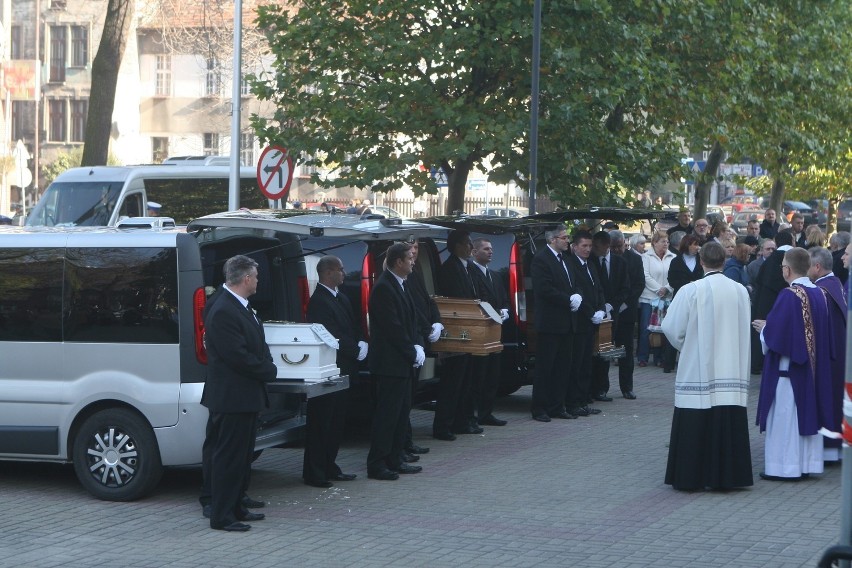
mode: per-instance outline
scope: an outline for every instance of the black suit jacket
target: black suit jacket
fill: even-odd
[[[843,266],[842,257],[845,252],[845,248],[836,251],[832,251],[833,263],[832,271],[838,278],[845,287],[848,277],[848,269]]]
[[[531,274],[533,283],[534,307],[534,322],[535,328],[538,332],[568,334],[574,332],[576,323],[576,313],[571,311],[570,298],[575,292],[576,275],[572,273],[572,269],[569,263],[560,264],[556,256],[550,248],[545,245],[534,256],[531,267]],[[562,255],[566,259],[571,254],[567,251]],[[570,283],[565,268],[571,273]]]
[[[211,412],[224,413],[240,413],[257,412],[268,406],[268,400],[265,383],[275,380],[277,371],[269,350],[261,323],[227,290],[221,290],[208,307],[205,316],[205,338],[208,358],[207,377],[201,401]]]
[[[781,265],[784,256],[785,250],[776,250],[761,265],[754,287],[753,318],[758,319],[765,319],[772,308],[779,292],[788,286],[782,275]]]
[[[628,295],[628,308],[621,316],[626,318],[629,317],[635,319],[638,303],[645,286],[644,269],[641,256],[630,248],[622,254],[622,258],[626,261],[629,285],[630,291]]]
[[[446,297],[474,299],[478,297],[470,274],[459,258],[454,255],[450,255],[443,263],[438,270],[438,294]]]
[[[371,374],[394,377],[409,378],[416,359],[415,345],[422,345],[422,336],[418,333],[416,313],[413,300],[404,292],[395,277],[389,270],[385,270],[377,279],[369,298],[369,314],[370,346],[368,361]]]
[[[610,304],[613,308],[612,316],[617,317],[619,308],[622,304],[626,304],[630,291],[627,269],[627,263],[625,259],[618,255],[611,253],[609,256],[609,272],[605,272],[604,268],[601,264],[600,257],[592,255],[589,261],[597,266],[598,270],[599,280],[603,293],[605,302]]]
[[[502,284],[499,279],[499,275],[490,269],[486,268],[488,276],[477,266],[473,264],[469,264],[470,271],[480,300],[487,302],[498,312],[502,309],[509,309],[508,297]]]
[[[406,279],[408,291],[414,302],[417,313],[417,322],[418,330],[423,339],[422,345],[425,347],[433,324],[442,322],[440,312],[435,302],[429,294],[425,284],[425,280],[421,270],[419,264],[415,264],[414,270]]]
[[[577,313],[576,331],[587,334],[594,326],[591,321],[593,314],[604,309],[605,300],[601,280],[597,267],[591,255],[587,264],[589,271],[583,268],[581,259],[573,254],[569,254],[566,260],[574,269],[577,279],[575,285],[583,298],[581,305]]]
[[[780,225],[777,221],[773,223],[769,223],[765,218],[760,225],[759,236],[762,238],[769,238],[774,239],[776,235],[780,228]]]
[[[307,307],[306,314],[306,321],[312,323],[321,323],[339,342],[339,349],[337,353],[337,362],[342,374],[351,375],[357,372],[357,357],[360,350],[357,343],[363,339],[349,300],[339,289],[337,298],[324,286],[318,283]]]

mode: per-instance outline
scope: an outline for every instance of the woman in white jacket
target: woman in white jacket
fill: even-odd
[[[639,339],[637,353],[640,368],[648,365],[650,352],[648,327],[652,310],[652,302],[657,299],[671,299],[671,291],[667,279],[670,262],[677,256],[669,250],[669,243],[667,233],[658,230],[651,239],[651,248],[642,257],[645,281],[645,287],[639,299],[639,309],[640,313],[639,326]],[[656,351],[654,356],[659,357]]]

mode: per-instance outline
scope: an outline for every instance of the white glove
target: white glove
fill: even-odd
[[[605,315],[603,311],[596,311],[593,315],[591,319],[592,323],[595,325],[597,325],[601,323]]]
[[[606,302],[604,311],[606,312],[606,317],[609,317],[613,309],[612,305]]]
[[[415,345],[414,347],[416,351],[416,355],[414,367],[421,367],[425,362],[425,352],[423,347],[419,345]]]
[[[431,329],[431,331],[428,337],[429,342],[433,343],[440,339],[440,335],[444,328],[444,326],[440,323],[433,323]]]
[[[509,313],[507,308],[506,310],[505,308],[500,310],[500,314],[502,321],[506,321],[509,317]]]
[[[572,312],[576,312],[579,308],[582,302],[582,297],[578,294],[574,294],[570,297],[571,309]]]
[[[619,308],[619,314],[625,311],[627,308],[628,307],[626,303],[622,303],[620,307]]]
[[[363,341],[358,341],[359,353],[356,360],[362,361],[367,357],[368,353],[368,344]]]

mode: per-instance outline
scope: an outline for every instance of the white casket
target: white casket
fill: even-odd
[[[340,375],[340,370],[336,364],[338,341],[320,324],[304,324],[277,322],[264,322],[264,330],[271,353],[278,370],[277,379],[300,380],[308,382],[322,381]]]

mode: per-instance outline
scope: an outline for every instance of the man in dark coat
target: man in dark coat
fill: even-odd
[[[601,413],[600,409],[588,406],[593,399],[591,394],[592,378],[593,339],[596,329],[605,315],[605,300],[600,282],[600,277],[597,265],[591,262],[592,236],[588,231],[577,231],[573,236],[571,248],[572,252],[567,261],[573,268],[576,275],[576,287],[582,299],[577,315],[575,332],[573,336],[573,359],[572,374],[568,384],[568,391],[566,395],[566,409],[568,413],[580,416],[587,416]]]
[[[551,418],[574,419],[576,415],[568,413],[565,408],[565,398],[568,386],[569,374],[574,372],[572,352],[576,313],[583,299],[575,290],[576,277],[566,258],[568,254],[568,236],[564,227],[545,232],[546,245],[539,250],[533,259],[531,269],[535,307],[533,321],[537,335],[536,365],[532,393],[532,404],[531,411],[533,419],[542,422],[550,422]]]
[[[614,325],[613,340],[615,344],[625,347],[625,356],[619,359],[618,365],[619,373],[619,384],[623,397],[632,401],[637,398],[633,391],[634,355],[634,341],[639,299],[645,287],[644,270],[641,256],[628,246],[621,231],[610,231],[611,241],[610,251],[625,261],[629,290],[623,311],[619,306],[619,316]]]
[[[852,236],[849,232],[843,231],[839,231],[832,235],[829,241],[829,246],[833,259],[832,273],[838,278],[845,288],[848,278],[848,268],[844,267],[843,258],[846,248],[852,241]]]
[[[754,283],[754,293],[752,307],[752,320],[765,320],[771,310],[780,291],[789,286],[783,277],[781,267],[785,252],[793,247],[793,238],[790,230],[786,229],[781,231],[775,236],[776,250],[764,261],[759,270],[757,278]],[[753,374],[761,372],[763,361],[763,352],[757,332],[752,332],[752,348],[751,369]]]
[[[414,303],[406,289],[405,280],[412,271],[414,262],[409,244],[397,243],[388,248],[386,256],[387,269],[377,279],[369,298],[369,328],[372,345],[368,360],[370,373],[376,385],[376,408],[372,424],[370,448],[367,459],[368,478],[382,480],[397,480],[399,474],[411,474],[420,472],[423,468],[402,462],[403,448],[411,401],[411,384],[415,368],[422,366],[425,361],[425,353],[417,326],[417,318]]]
[[[353,378],[358,372],[358,362],[367,358],[368,346],[364,341],[349,300],[340,289],[346,273],[339,257],[328,255],[321,258],[317,264],[318,282],[307,306],[306,322],[322,324],[332,336],[338,340],[336,362],[342,374]],[[346,406],[346,390],[307,399],[306,431],[303,464],[303,479],[306,485],[324,488],[332,486],[332,481],[350,481],[356,478],[355,474],[343,473],[336,460],[344,427]]]
[[[225,279],[225,290],[205,315],[205,331],[208,360],[208,373],[201,402],[209,409],[211,422],[208,434],[211,438],[212,457],[210,470],[212,495],[210,525],[214,529],[232,532],[245,532],[251,528],[242,521],[264,519],[263,514],[249,512],[241,503],[249,464],[253,456],[258,412],[269,405],[265,384],[276,379],[277,371],[266,342],[262,324],[250,308],[248,298],[256,292],[258,280],[257,263],[246,256],[239,255],[228,259],[224,265]]]
[[[776,219],[777,215],[774,209],[766,209],[764,216],[764,220],[761,222],[759,236],[762,238],[767,238],[774,239],[780,229],[780,225]]]
[[[627,302],[630,292],[627,262],[619,255],[613,254],[611,250],[611,235],[605,231],[600,231],[593,236],[591,262],[597,265],[599,276],[599,285],[603,290],[605,302],[605,311],[613,320],[612,326],[613,336],[618,325],[618,321],[623,313],[627,311]],[[591,390],[592,396],[596,401],[608,402],[613,400],[607,394],[610,386],[609,375],[610,366],[609,361],[595,356],[592,361],[592,385]]]
[[[484,356],[472,357],[472,401],[476,411],[476,418],[479,425],[504,426],[507,422],[493,415],[494,403],[500,381],[501,353],[494,353]],[[493,255],[493,247],[488,239],[480,238],[473,242],[472,264],[471,271],[479,299],[490,304],[501,316],[502,321],[508,320],[508,297],[498,275],[488,268]]]
[[[433,437],[440,440],[451,441],[455,439],[455,434],[476,434],[484,432],[481,428],[471,421],[464,408],[471,406],[467,399],[471,396],[471,355],[463,354],[446,358],[442,365],[433,424]],[[438,270],[438,295],[455,298],[477,299],[477,294],[468,264],[472,249],[472,242],[468,232],[455,230],[448,235],[447,248],[450,254]]]

